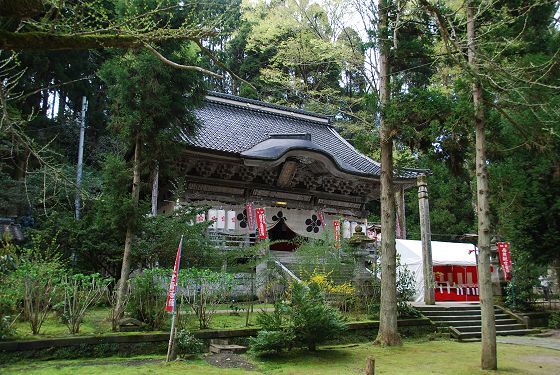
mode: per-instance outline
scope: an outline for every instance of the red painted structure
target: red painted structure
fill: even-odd
[[[479,301],[479,295],[477,271],[477,266],[445,265],[438,265],[433,267],[434,275],[436,280],[435,297],[436,301],[449,301],[470,302]]]

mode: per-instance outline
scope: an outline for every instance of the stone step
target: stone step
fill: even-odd
[[[247,347],[238,345],[226,344],[217,344],[213,343],[209,345],[209,351],[212,353],[217,353],[215,354],[224,353],[244,353],[247,351]]]
[[[529,329],[517,329],[515,330],[511,330],[497,331],[496,334],[498,336],[504,336],[517,335],[515,336],[531,334],[539,332],[537,331],[539,330]],[[466,333],[462,333],[457,337],[460,341],[464,341],[466,339],[480,339],[482,333],[478,332],[468,332]]]
[[[476,310],[470,309],[463,309],[461,310],[444,310],[426,311],[422,311],[423,315],[430,317],[440,316],[453,315],[455,316],[460,315],[479,315],[481,314],[480,309]]]
[[[525,325],[518,323],[514,323],[510,324],[497,324],[496,327],[496,331],[498,332],[512,330],[521,330],[526,328]],[[453,328],[462,333],[471,332],[481,332],[481,328],[480,324],[475,326],[453,326]]]
[[[455,327],[460,326],[480,326],[481,324],[481,320],[479,319],[477,320],[472,320],[438,321],[433,321],[436,325],[437,326],[451,326]],[[514,324],[518,323],[518,321],[514,319],[508,318],[510,319],[502,319],[496,320],[496,325]]]
[[[481,339],[479,338],[464,338],[459,341],[463,342],[480,342]]]
[[[435,322],[440,321],[450,321],[473,320],[481,320],[481,316],[482,315],[479,314],[475,315],[455,315],[433,316],[427,316],[427,317]],[[500,313],[499,314],[495,314],[495,319],[497,320],[510,318],[509,314]]]

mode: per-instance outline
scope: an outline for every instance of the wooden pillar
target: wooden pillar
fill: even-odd
[[[434,281],[432,260],[431,239],[431,233],[429,213],[429,206],[427,184],[427,177],[424,175],[419,175],[417,179],[419,205],[420,225],[422,248],[423,271],[424,283],[424,302],[428,305],[435,305],[435,300]]]
[[[396,205],[397,207],[397,212],[396,216],[397,220],[397,238],[402,239],[406,239],[407,236],[406,231],[406,224],[405,201],[405,197],[404,186],[397,186],[395,194]]]

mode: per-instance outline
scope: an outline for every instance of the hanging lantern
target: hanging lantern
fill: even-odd
[[[215,230],[217,226],[216,222],[217,220],[217,210],[215,209],[210,209],[208,212],[208,220],[211,221],[212,221],[212,224],[208,227]]]
[[[196,215],[196,223],[200,223],[205,221],[206,220],[206,216],[205,213],[200,213]]]
[[[236,212],[232,210],[228,210],[230,211],[227,211],[227,229],[230,230],[235,230],[236,226]]]
[[[349,221],[348,220],[344,220],[342,227],[343,231],[343,238],[350,238],[351,236],[351,225]]]
[[[226,213],[224,209],[220,209],[218,210],[217,211],[217,228],[219,229],[223,229],[225,228],[226,220]]]

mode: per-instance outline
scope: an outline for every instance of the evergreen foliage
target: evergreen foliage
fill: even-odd
[[[291,287],[287,301],[279,300],[275,301],[275,311],[271,313],[261,313],[258,318],[258,323],[262,328],[257,337],[251,339],[251,349],[258,353],[279,352],[285,349],[291,350],[292,348],[305,347],[311,351],[315,351],[318,345],[328,340],[333,339],[347,329],[337,310],[330,307],[326,304],[319,285],[311,283],[307,286],[295,282]]]
[[[130,279],[130,297],[127,305],[127,309],[132,317],[145,323],[152,330],[156,330],[161,329],[166,320],[166,316],[165,307],[168,283],[166,283],[167,278],[171,275],[171,271],[166,269],[154,268],[152,269],[145,269],[139,274]]]

